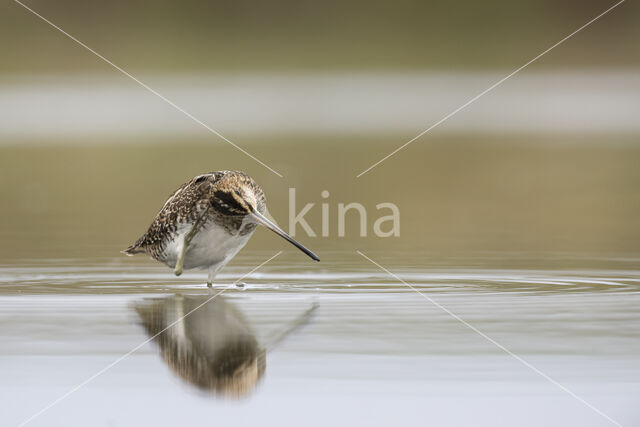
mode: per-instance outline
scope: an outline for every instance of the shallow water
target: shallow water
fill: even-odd
[[[1,425],[15,425],[30,419],[29,425],[256,425],[381,425],[596,426],[640,424],[637,402],[640,395],[640,200],[638,191],[640,151],[632,138],[541,138],[530,136],[517,138],[433,138],[415,145],[361,178],[354,176],[403,137],[290,139],[278,142],[271,136],[250,147],[252,152],[284,173],[282,180],[227,146],[205,139],[182,145],[167,141],[105,140],[90,148],[81,144],[45,147],[32,144],[0,148],[0,340],[0,380]],[[307,219],[319,235],[313,238],[298,230],[296,237],[323,260],[315,264],[266,230],[260,230],[222,273],[213,295],[204,285],[205,274],[193,270],[175,278],[169,269],[143,257],[128,258],[118,253],[142,233],[169,193],[189,177],[212,169],[242,169],[253,175],[266,191],[271,214],[287,229],[288,189],[296,187],[298,212],[305,203],[316,203]],[[377,203],[394,202],[401,211],[401,237],[384,239],[371,234]],[[346,237],[336,236],[336,205],[358,201],[368,210],[367,237],[359,237],[357,215],[347,217]],[[321,203],[329,203],[329,236],[320,236]],[[242,277],[281,249],[283,253],[247,277]],[[357,249],[403,280],[405,284],[358,254]],[[243,289],[228,285],[241,278]],[[204,304],[181,322],[177,319]]]
[[[289,251],[243,280],[247,284],[241,289],[228,285],[273,254],[266,251],[249,252],[220,276],[220,285],[212,292],[205,289],[203,273],[189,272],[177,279],[168,269],[139,258],[24,260],[0,266],[2,351],[0,399],[3,403],[3,425],[13,425],[24,421],[70,390],[75,391],[31,421],[30,425],[170,425],[187,421],[194,425],[255,425],[266,420],[282,424],[324,425],[337,422],[387,425],[392,422],[414,425],[613,425],[610,421],[453,317],[452,313],[624,426],[640,422],[636,404],[640,386],[640,274],[635,257],[593,258],[559,254],[546,259],[500,254],[451,259],[419,267],[409,254],[366,253],[412,286],[414,290],[352,253],[325,253],[329,267],[322,269],[294,262],[298,255]],[[189,370],[207,359],[207,348],[220,346],[221,337],[250,336],[264,352],[263,371],[229,379],[243,392],[227,393],[199,387],[189,381]],[[188,311],[180,304],[186,299],[205,303],[188,322],[173,325],[177,332],[165,336],[164,344],[151,339],[149,321],[139,310],[157,302],[154,320],[171,319]],[[506,262],[511,268],[495,268]]]

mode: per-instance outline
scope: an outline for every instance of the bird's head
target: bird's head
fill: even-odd
[[[319,258],[311,251],[298,242],[282,230],[271,220],[264,216],[267,210],[264,193],[260,187],[247,175],[241,172],[229,172],[220,179],[213,190],[211,201],[212,206],[218,211],[223,214],[231,216],[245,216],[250,221],[256,224],[262,225],[274,232],[295,246],[315,261],[319,261]]]
[[[213,190],[211,201],[212,205],[220,212],[226,215],[233,216],[243,216],[250,215],[253,211],[263,213],[266,207],[265,202],[264,195],[258,186],[251,182],[249,176],[246,181],[242,175],[233,174],[231,176],[222,178]]]

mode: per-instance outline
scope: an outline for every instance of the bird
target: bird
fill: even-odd
[[[122,251],[125,255],[145,254],[173,269],[176,276],[181,275],[184,269],[208,269],[207,286],[211,288],[216,275],[240,250],[248,241],[255,231],[258,225],[264,226],[289,242],[315,261],[320,261],[318,256],[283,231],[272,221],[266,217],[267,213],[266,198],[262,189],[250,176],[240,171],[225,170],[211,172],[199,175],[186,182],[171,194],[146,231],[134,244]]]
[[[171,370],[190,385],[218,397],[239,399],[250,395],[264,375],[266,367],[266,348],[259,343],[248,321],[241,311],[221,294],[214,299],[204,295],[175,295],[162,298],[145,299],[135,304],[134,307],[149,337],[158,345],[162,358]]]
[[[251,323],[239,307],[218,292],[215,298],[205,295],[174,295],[158,298],[144,298],[133,305],[149,338],[157,344],[162,358],[170,369],[188,384],[217,397],[238,399],[249,396],[254,390],[265,374],[267,354],[300,329],[310,323],[319,305],[317,301],[295,318],[288,321],[273,333],[258,340]]]

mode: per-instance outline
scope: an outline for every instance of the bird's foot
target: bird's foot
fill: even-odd
[[[229,289],[233,287],[236,289],[244,290],[247,285],[245,282],[236,282],[231,284],[225,289]],[[211,292],[214,288],[213,287],[213,283],[211,282],[207,282],[207,287]]]

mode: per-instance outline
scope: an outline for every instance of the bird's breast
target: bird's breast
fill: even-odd
[[[255,224],[249,223],[244,223],[237,229],[231,229],[212,221],[201,228],[191,241],[185,254],[184,269],[201,268],[208,268],[212,266],[228,263],[247,242],[255,230]],[[174,269],[184,236],[191,228],[192,224],[185,224],[184,226],[180,226],[174,236],[165,248],[163,262]]]

